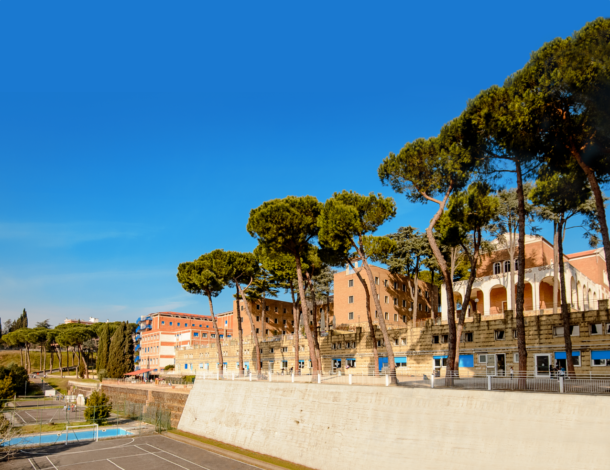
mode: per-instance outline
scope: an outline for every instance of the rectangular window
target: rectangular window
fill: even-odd
[[[505,334],[504,330],[496,330],[495,333],[495,339],[498,340],[504,340],[505,338]]]
[[[276,324],[278,323],[278,319],[276,317],[274,320],[275,325]]]
[[[389,320],[389,316],[388,312],[385,312],[385,320]]]
[[[282,352],[288,352],[288,347],[282,347]]]
[[[256,316],[256,320],[257,322],[260,321],[260,316]]]
[[[256,309],[259,310],[260,310],[260,305],[256,305]]]
[[[519,353],[513,353],[513,363],[517,363],[518,365],[519,359]]]
[[[162,321],[161,324],[164,325],[165,325],[165,321]]]
[[[375,277],[375,284],[378,285],[379,285],[379,278],[377,277]]]
[[[405,345],[407,344],[406,342],[406,338],[402,338],[401,341],[401,345]]]
[[[388,287],[388,280],[384,280],[384,287]]]
[[[274,307],[274,312],[277,313],[278,313],[278,307]]]
[[[349,279],[351,280],[348,280],[348,287],[351,287],[349,288],[353,287],[353,280]]]
[[[517,339],[517,330],[515,329],[513,329],[513,339]]]
[[[202,337],[207,338],[207,333],[203,333],[202,336]]]
[[[487,363],[487,355],[485,354],[481,354],[479,355],[478,356],[478,362],[481,363]]]
[[[179,323],[178,321],[177,326],[180,326],[180,322]]]
[[[421,311],[422,311],[422,305],[420,302],[418,305],[418,310]]]
[[[196,331],[194,334],[194,337],[198,337],[199,335],[198,331],[197,333]]]
[[[579,336],[579,325],[571,325],[570,328],[570,336]]]
[[[287,324],[287,320],[284,319],[283,321],[283,325],[286,325]]]
[[[265,311],[269,311],[269,306],[266,306],[265,309]]]
[[[403,282],[402,287],[402,291],[405,292],[406,292],[406,286]]]
[[[408,301],[404,300],[402,302],[402,307],[405,308],[406,308],[407,304],[407,302]]]
[[[349,320],[353,320],[353,314],[354,316],[353,312],[349,312],[348,314],[348,318]]]
[[[553,327],[553,332],[554,336],[563,336],[564,334],[564,327],[562,326],[555,326],[557,327]]]
[[[242,311],[244,310],[244,306],[242,305],[240,308],[241,312]]]
[[[169,325],[172,326],[173,322],[169,322]]]
[[[598,335],[602,334],[603,330],[603,324],[599,323],[595,324],[591,324],[590,327],[590,334],[593,335]]]
[[[402,321],[406,323],[407,322],[407,318],[406,315],[403,315],[402,317]]]
[[[274,348],[270,348],[270,353],[273,353],[274,352]]]
[[[346,359],[346,364],[351,368],[355,368],[356,366],[356,360],[353,358],[350,358]]]
[[[473,342],[473,332],[468,332],[466,333],[465,334],[465,342]]]
[[[387,304],[389,304],[389,297],[387,296],[384,297],[384,302]]]
[[[425,291],[425,298],[428,299],[429,297],[429,292],[427,291]]]
[[[284,314],[286,314],[286,308],[284,308],[283,311]]]
[[[211,338],[216,338],[216,335],[215,334],[211,334]]]
[[[377,340],[377,345],[378,347],[382,347],[383,345],[383,340]]]
[[[398,314],[394,314],[394,321],[398,321]]]
[[[349,296],[348,299],[348,303],[351,304],[353,303],[353,296]]]
[[[378,318],[378,313],[379,312],[375,311],[375,318]]]
[[[433,344],[437,344],[440,343],[440,339],[439,335],[433,335],[432,338],[432,342]]]
[[[446,334],[442,335],[442,339],[441,337],[443,343],[448,343],[448,334]]]
[[[398,346],[399,344],[399,339],[397,338],[395,339],[394,340],[394,345]]]
[[[259,332],[259,328],[255,328],[257,329],[255,330],[257,335]]]
[[[398,283],[396,282],[395,282],[393,284],[394,286],[395,291],[398,287]]]
[[[393,303],[396,307],[398,304],[398,300],[397,298],[393,298]]]

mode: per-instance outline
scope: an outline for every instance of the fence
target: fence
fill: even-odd
[[[125,436],[137,436],[162,432],[170,428],[171,412],[158,407],[127,401],[114,402],[100,406],[85,406],[83,398],[72,396],[40,397],[41,398],[15,396],[13,399],[0,401],[0,455],[9,453],[13,450],[23,447],[72,443]]]
[[[197,373],[195,381],[216,380],[251,382],[306,383],[310,384],[390,386],[394,385],[417,388],[440,388],[475,389],[493,391],[518,391],[593,394],[610,394],[610,375],[566,376],[538,376],[531,374],[524,377],[510,376],[478,376],[460,377],[460,375],[440,377],[425,376],[419,377],[392,374],[384,371],[377,374],[373,373],[327,373],[312,374],[278,373],[267,371],[245,373],[241,375],[234,372],[215,372],[203,371]]]

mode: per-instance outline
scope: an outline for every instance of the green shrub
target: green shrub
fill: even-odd
[[[84,416],[87,421],[95,423],[99,425],[103,424],[107,419],[109,417],[112,410],[112,405],[104,392],[100,391],[94,391],[87,401],[87,408],[85,409]]]

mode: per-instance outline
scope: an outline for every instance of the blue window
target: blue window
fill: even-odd
[[[223,335],[219,335],[220,338],[223,338]]]
[[[195,324],[192,324],[192,327],[195,327]]]
[[[194,337],[198,337],[199,335],[198,331],[197,333],[196,331],[194,334]]]
[[[209,328],[209,325],[206,325],[206,328]]]
[[[200,324],[199,327],[200,328],[203,326]]]
[[[173,324],[173,322],[170,322],[169,325],[172,326]]]
[[[566,352],[555,352],[554,355],[555,355],[555,359],[558,360],[562,359],[565,360],[566,358]],[[572,355],[573,357],[577,357],[580,356],[580,351],[572,351]]]
[[[379,364],[379,370],[382,370],[383,366],[388,364],[388,358],[386,357],[380,357],[378,358]]]
[[[474,367],[474,356],[472,355],[460,355],[459,360],[459,367]]]
[[[184,367],[186,371],[188,368],[188,364],[185,363]]]
[[[231,338],[231,335],[227,335],[227,338]]]
[[[407,358],[405,357],[395,357],[395,363],[396,367],[406,367],[407,365]]]
[[[180,322],[179,323],[178,321],[177,326],[180,326]]]
[[[161,324],[164,325],[165,325],[165,321],[162,321]]]

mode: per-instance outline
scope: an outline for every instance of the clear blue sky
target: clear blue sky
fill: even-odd
[[[469,99],[524,65],[531,52],[556,36],[567,36],[593,18],[610,15],[609,1],[419,2],[276,2],[40,1],[22,2],[0,1],[0,151],[2,166],[0,192],[0,314],[3,321],[27,308],[31,324],[49,317],[54,325],[69,317],[133,320],[141,314],[163,310],[208,313],[205,299],[184,293],[175,278],[177,265],[215,248],[251,251],[256,245],[245,229],[249,210],[271,198],[310,194],[322,200],[341,190],[393,192],[379,183],[376,170],[383,157],[414,138],[435,135],[443,124],[460,113]],[[425,228],[434,208],[412,205],[397,194],[398,217],[382,229],[385,234],[405,224]],[[567,239],[568,252],[587,248],[576,230]],[[232,293],[226,293],[217,300],[217,311],[230,310]]]

